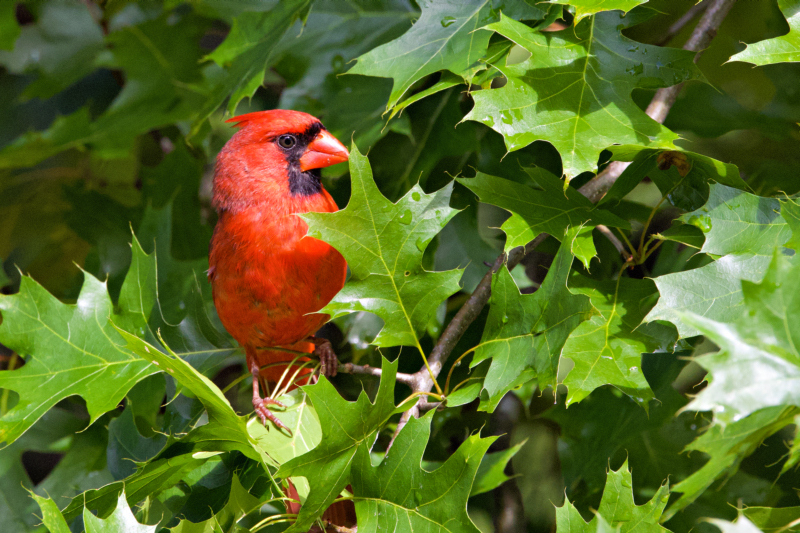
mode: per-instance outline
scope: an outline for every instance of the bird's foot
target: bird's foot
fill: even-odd
[[[338,371],[338,359],[330,341],[327,339],[315,337],[311,337],[310,340],[315,343],[315,348],[313,354],[317,356],[321,362],[320,373],[329,378],[336,376]]]
[[[265,427],[268,419],[276,426],[292,435],[292,431],[279,419],[269,410],[268,405],[275,405],[286,409],[285,405],[278,401],[270,398],[262,398],[259,396],[253,396],[253,404],[256,413],[260,418]]]

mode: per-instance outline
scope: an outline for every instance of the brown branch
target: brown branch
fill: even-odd
[[[481,280],[473,293],[452,319],[443,332],[428,358],[428,362],[434,376],[438,376],[448,357],[469,326],[481,312],[491,296],[491,286],[493,275],[505,263],[509,270],[513,269],[525,256],[543,242],[547,235],[541,234],[532,241],[523,247],[514,248],[507,254],[501,254]],[[692,51],[699,51],[706,48],[717,32],[720,25],[736,0],[704,0],[711,3],[683,48]],[[609,164],[605,169],[578,190],[595,204],[603,197],[629,163],[616,161]],[[647,114],[662,124],[683,84],[658,90],[647,110]],[[427,368],[423,367],[411,376],[410,385],[414,392],[429,392],[434,385]],[[419,413],[418,404],[402,414],[389,447],[404,426],[412,416],[416,417]],[[700,53],[695,58],[696,63]]]
[[[619,239],[607,226],[603,225],[597,225],[596,227],[614,246],[626,262],[632,260],[632,256],[630,252],[626,250],[625,246]]]
[[[381,377],[383,371],[379,368],[371,367],[368,365],[359,365],[351,363],[346,363],[344,364],[339,364],[337,370],[339,373],[352,374],[360,374],[369,375],[377,377]],[[413,387],[417,382],[413,374],[397,373],[396,376],[396,381],[407,385],[413,388]]]
[[[687,24],[708,7],[711,2],[709,1],[701,1],[693,6],[669,27],[655,44],[658,46],[666,46]]]

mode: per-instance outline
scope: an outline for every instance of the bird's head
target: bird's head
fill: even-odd
[[[306,113],[288,110],[270,110],[241,115],[228,120],[240,129],[228,142],[218,155],[214,179],[214,204],[217,209],[233,209],[267,200],[271,197],[307,197],[321,192],[320,169],[335,164],[348,161],[349,153],[345,146],[326,130],[318,119]]]

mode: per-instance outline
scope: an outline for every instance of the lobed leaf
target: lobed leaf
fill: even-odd
[[[570,179],[583,171],[595,171],[601,151],[613,144],[630,143],[669,148],[678,136],[648,117],[630,98],[632,89],[665,87],[686,81],[704,79],[694,63],[692,52],[641,44],[624,37],[620,31],[640,20],[614,11],[595,15],[564,31],[543,34],[507,17],[485,28],[499,33],[531,53],[531,57],[522,63],[511,65],[495,65],[509,80],[503,88],[473,92],[475,106],[464,119],[479,121],[503,135],[508,151],[518,150],[537,140],[549,141],[561,154],[564,174]]]
[[[476,31],[497,19],[497,9],[525,19],[544,18],[544,11],[521,0],[476,0],[470,1],[448,0],[421,0],[419,4],[421,11],[419,18],[409,31],[397,39],[378,47],[359,57],[355,66],[347,73],[393,78],[393,86],[386,109],[392,109],[415,82],[428,75],[445,69],[469,83],[477,72],[486,68],[479,61],[486,54],[491,33]]]
[[[398,533],[411,533],[417,531],[442,532],[479,532],[467,514],[467,502],[476,472],[487,450],[495,438],[482,439],[477,435],[469,436],[441,466],[432,472],[421,469],[422,458],[430,436],[430,427],[433,411],[420,418],[412,418],[398,435],[392,447],[380,465],[373,468],[368,448],[359,446],[354,457],[351,478],[359,531],[370,533],[381,531],[394,531]]]
[[[590,299],[592,307],[600,312],[574,329],[564,345],[562,357],[570,359],[574,365],[562,382],[568,387],[567,406],[585,398],[598,387],[610,384],[626,394],[646,410],[654,395],[642,371],[642,354],[657,351],[671,351],[678,337],[671,327],[656,324],[640,327],[641,321],[654,304],[657,297],[657,291],[652,281],[633,279],[621,276],[615,280],[603,281],[593,280],[574,273],[569,280],[570,293],[587,295]]]
[[[675,323],[681,338],[698,335],[700,330],[686,321],[680,313],[692,313],[713,320],[724,322],[732,321],[742,313],[743,298],[741,288],[741,280],[757,282],[763,278],[775,248],[785,243],[791,234],[789,228],[779,213],[781,203],[778,199],[765,198],[719,184],[711,184],[708,202],[698,210],[682,215],[678,220],[699,227],[705,234],[705,242],[699,251],[721,257],[706,266],[693,270],[660,276],[654,279],[661,295],[657,304],[646,317],[644,321],[665,320]]]
[[[281,465],[275,476],[283,478],[305,477],[310,487],[310,491],[295,522],[287,532],[306,531],[334,500],[349,482],[353,481],[352,472],[359,450],[370,451],[380,429],[396,411],[394,403],[394,387],[398,361],[390,362],[384,359],[380,384],[373,404],[363,390],[355,403],[344,400],[326,378],[321,377],[317,384],[303,387],[303,391],[309,396],[318,414],[322,434],[319,444],[312,450]]]
[[[800,0],[778,0],[778,5],[783,13],[789,26],[789,32],[785,35],[746,45],[746,49],[732,56],[729,61],[740,61],[759,66],[783,62],[800,62]]]
[[[489,397],[480,408],[493,411],[501,399],[510,389],[536,377],[540,387],[555,386],[562,348],[571,331],[590,315],[593,311],[588,297],[571,293],[567,288],[567,281],[573,258],[570,249],[578,229],[568,231],[544,281],[539,289],[532,295],[522,295],[504,265],[493,279],[489,314],[480,344],[476,348],[470,367],[474,367],[491,358],[491,364],[482,384]]]
[[[607,211],[598,209],[584,196],[572,187],[564,187],[562,181],[544,169],[534,168],[525,170],[538,186],[538,190],[515,182],[478,172],[472,179],[456,178],[457,181],[474,192],[482,202],[498,206],[509,211],[513,215],[500,226],[507,236],[505,247],[506,252],[516,247],[526,245],[543,232],[559,239],[569,227],[582,226],[589,230],[599,224],[615,227],[630,228],[629,223]],[[593,244],[587,248],[573,247],[572,252],[588,267],[590,260],[597,254]]]
[[[352,197],[346,208],[334,213],[307,213],[300,216],[309,224],[309,236],[321,239],[335,247],[346,258],[352,276],[346,285],[321,312],[330,314],[333,318],[360,311],[368,311],[382,318],[385,324],[373,342],[375,346],[419,345],[419,338],[442,300],[457,292],[462,271],[430,272],[422,267],[422,256],[430,241],[457,212],[448,206],[453,184],[428,195],[417,185],[395,204],[384,197],[375,185],[367,158],[359,153],[354,144],[350,157]]]

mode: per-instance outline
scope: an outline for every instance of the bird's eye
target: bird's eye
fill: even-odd
[[[296,145],[297,141],[296,137],[289,135],[283,135],[278,138],[278,142],[281,147],[287,149],[294,147]]]

